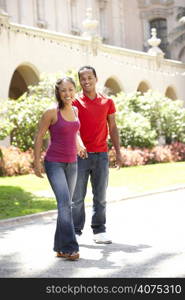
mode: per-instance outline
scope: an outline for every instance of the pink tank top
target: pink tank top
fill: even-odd
[[[46,152],[45,159],[49,161],[60,162],[73,162],[77,161],[77,157],[76,136],[78,131],[80,127],[80,123],[78,119],[74,121],[66,121],[62,116],[59,110],[57,112],[57,122],[54,124],[49,126],[50,138],[50,143]]]

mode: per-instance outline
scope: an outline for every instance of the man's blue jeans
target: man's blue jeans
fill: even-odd
[[[72,216],[72,209],[71,207],[72,201],[71,201],[73,194],[76,182],[77,174],[77,162],[71,163],[53,162],[45,160],[44,163],[47,176],[54,193],[57,201],[58,213],[56,228],[54,240],[54,251],[59,252],[67,253],[78,252],[79,248],[78,244],[76,240],[73,221]]]
[[[73,220],[76,234],[81,234],[84,227],[85,221],[85,208],[84,201],[86,194],[89,175],[91,183],[93,196],[93,207],[91,225],[94,234],[101,233],[106,231],[105,222],[106,224],[106,191],[108,183],[109,165],[107,152],[93,153],[88,153],[88,158],[84,159],[78,157],[78,172],[77,181],[75,189],[72,200],[72,208]]]

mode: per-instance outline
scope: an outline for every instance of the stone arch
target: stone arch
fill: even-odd
[[[177,99],[177,95],[175,89],[171,86],[170,86],[166,89],[165,96],[173,100],[176,100]]]
[[[150,89],[150,85],[145,81],[141,81],[138,86],[137,89],[137,91],[141,92],[142,94],[146,92]]]
[[[118,80],[113,77],[109,77],[106,81],[104,85],[104,92],[108,95],[115,95],[120,92],[122,91],[121,85],[118,81]]]
[[[29,85],[34,85],[38,83],[39,79],[39,73],[34,66],[28,63],[23,63],[16,68],[12,76],[9,87],[9,98],[13,99],[17,99],[27,91]]]

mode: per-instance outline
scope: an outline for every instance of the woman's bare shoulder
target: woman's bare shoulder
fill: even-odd
[[[50,109],[46,109],[43,114],[43,117],[46,119],[50,119],[51,120],[56,118],[57,113],[57,109],[55,108],[48,108]]]

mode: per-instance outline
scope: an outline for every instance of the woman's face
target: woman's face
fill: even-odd
[[[64,80],[60,83],[59,88],[59,92],[62,102],[63,100],[64,105],[71,105],[73,100],[74,100],[75,96],[76,90],[74,86],[71,82],[67,80]]]

